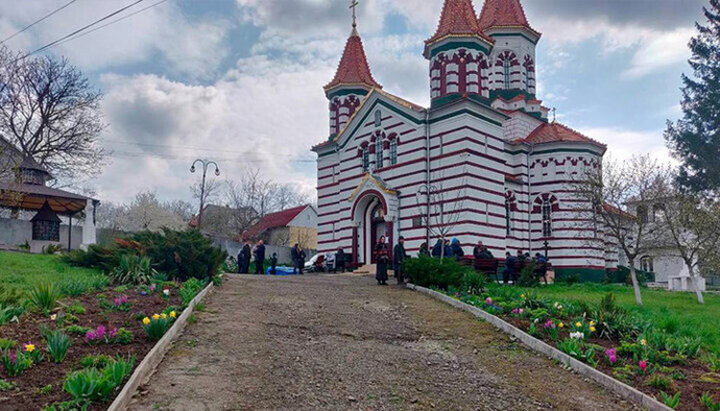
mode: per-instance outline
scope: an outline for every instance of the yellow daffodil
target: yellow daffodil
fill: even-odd
[[[562,322],[561,321],[558,325],[559,328],[563,328],[564,327],[564,323]]]
[[[582,326],[582,323],[581,322],[577,322],[575,325],[577,326],[575,327],[579,327],[578,328]]]
[[[157,314],[154,314],[152,318],[155,320],[159,320],[160,318],[161,317]]]
[[[176,313],[175,311],[171,311],[169,315],[172,318],[176,318]]]
[[[597,329],[593,326],[590,327],[590,332],[595,332],[596,330]]]
[[[594,326],[596,323],[594,321],[590,321],[590,326]]]
[[[642,339],[641,341],[641,345],[645,346],[646,344],[647,346],[647,342],[646,339]]]
[[[162,315],[161,313],[161,318],[163,319],[167,319],[167,316],[164,312]]]
[[[521,298],[524,299],[525,299],[525,294],[521,294]]]
[[[148,317],[144,317],[142,321],[144,325],[148,325],[150,323],[150,319]]]
[[[34,348],[36,348],[34,344],[26,344],[25,347],[26,352],[31,353],[36,349]]]

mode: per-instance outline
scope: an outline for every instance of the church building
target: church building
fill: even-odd
[[[558,276],[575,275],[584,280],[599,280],[618,267],[617,249],[592,222],[592,206],[577,196],[576,183],[586,169],[600,167],[607,146],[549,118],[549,111],[536,96],[536,46],[542,35],[527,22],[520,0],[486,0],[478,17],[471,0],[445,0],[437,31],[425,42],[424,56],[428,61],[428,89],[431,99],[430,107],[423,107],[388,92],[374,79],[355,21],[334,79],[323,88],[329,101],[329,132],[326,141],[312,148],[318,154],[318,252],[332,252],[342,248],[357,266],[374,263],[373,245],[383,234],[393,246],[402,235],[409,253],[415,255],[424,242],[431,248],[439,238],[458,238],[467,254],[481,240],[497,258],[505,259],[505,252],[547,253]]]

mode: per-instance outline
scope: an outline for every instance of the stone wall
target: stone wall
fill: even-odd
[[[24,220],[0,218],[0,242],[10,246],[22,245],[27,242],[32,244],[32,222]],[[82,242],[82,234],[83,230],[82,226],[73,224],[72,233],[72,249],[78,249]],[[63,224],[60,228],[60,243],[63,247],[67,247],[68,241],[69,225]]]

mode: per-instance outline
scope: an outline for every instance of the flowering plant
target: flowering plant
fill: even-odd
[[[605,351],[606,357],[607,360],[610,366],[613,366],[617,361],[617,353],[615,348],[612,348]]]
[[[129,311],[131,306],[129,302],[128,298],[126,295],[122,295],[115,298],[113,302],[114,302],[114,306],[112,307],[116,310],[121,311]]]
[[[645,360],[641,360],[638,362],[638,366],[641,372],[644,373],[646,372],[647,368],[647,363]]]
[[[520,318],[524,317],[524,309],[522,308],[514,308],[512,311],[512,316]]]
[[[166,287],[163,291],[164,298],[165,296],[166,298],[170,297],[170,290],[167,288]]]
[[[145,317],[142,321],[144,330],[149,340],[154,341],[160,340],[167,330],[168,330],[175,319],[176,315],[175,311],[171,311],[169,315],[164,313],[160,314],[155,314],[151,317]]]
[[[39,350],[37,348],[32,342],[27,342],[29,343],[24,344],[22,348],[23,353],[29,357],[32,361],[32,362],[36,364],[41,362],[44,358],[43,353]]]
[[[555,341],[557,340],[559,335],[559,331],[556,324],[554,323],[552,319],[549,319],[544,323],[543,328],[550,338]]]
[[[583,332],[579,331],[575,331],[577,332],[571,332],[570,334],[570,338],[578,340],[580,340],[584,339],[584,335]]]
[[[16,349],[13,353],[9,349],[4,351],[0,360],[7,375],[11,377],[15,377],[20,375],[34,363],[28,352]]]
[[[85,342],[92,345],[100,343],[106,343],[108,344],[113,343],[118,334],[118,329],[116,328],[109,329],[102,325],[100,325],[94,330],[90,330],[86,333],[84,338]]]

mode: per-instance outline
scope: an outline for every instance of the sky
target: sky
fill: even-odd
[[[126,202],[141,191],[152,190],[163,200],[191,200],[190,186],[199,177],[188,170],[196,157],[218,161],[222,180],[238,179],[243,170],[258,168],[268,177],[295,186],[315,198],[316,157],[309,148],[328,138],[327,102],[322,87],[332,79],[351,27],[349,0],[169,0],[112,25],[51,49],[49,53],[70,58],[104,94],[102,109],[107,126],[99,143],[111,152],[109,163],[86,185],[101,201]],[[666,121],[679,118],[681,74],[688,71],[688,43],[707,0],[522,0],[530,24],[543,34],[537,49],[538,97],[549,107],[557,109],[557,120],[608,145],[610,158],[623,159],[635,153],[651,153],[664,161],[670,161],[662,136]],[[422,57],[423,41],[434,33],[444,0],[359,0],[358,23],[372,71],[385,90],[426,107],[429,103],[427,61]],[[136,0],[76,0],[73,4],[6,43],[12,49],[31,51]],[[0,0],[0,38],[4,39],[45,14],[65,4],[69,0]],[[160,0],[144,0],[124,14],[150,6]],[[474,0],[478,14],[483,0]]]

